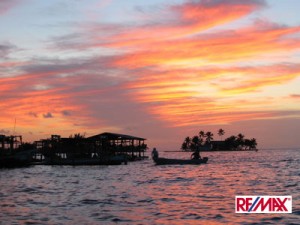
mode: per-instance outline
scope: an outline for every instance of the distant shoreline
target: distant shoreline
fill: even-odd
[[[255,152],[260,150],[258,149],[254,150],[203,150],[201,151],[200,149],[200,152],[229,152],[227,151],[234,152],[249,152],[253,151]],[[183,152],[190,153],[194,151],[190,151],[174,150],[166,150],[161,152]]]
[[[265,148],[254,150],[203,150],[201,151],[200,149],[200,152],[241,152],[262,151],[276,151],[280,150],[278,151],[287,150],[299,150],[300,152],[300,146],[298,149],[297,147],[293,148],[288,148],[284,147],[286,148]],[[186,153],[190,152],[191,153],[192,151],[173,150],[167,150],[163,151],[162,149],[162,152],[188,152]]]

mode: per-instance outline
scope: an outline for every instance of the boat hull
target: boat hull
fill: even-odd
[[[183,165],[187,164],[196,165],[207,163],[208,159],[209,158],[205,157],[204,158],[196,160],[196,159],[187,160],[183,159],[175,159],[163,158],[159,158],[153,159],[156,165]]]
[[[30,166],[32,162],[32,150],[28,151],[24,151],[18,152],[8,155],[1,155],[0,158],[0,168],[16,168],[21,167]]]

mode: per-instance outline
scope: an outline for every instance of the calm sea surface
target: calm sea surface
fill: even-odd
[[[155,166],[151,160],[130,163],[126,165],[116,166],[36,166],[19,169],[0,169],[0,224],[300,224],[300,151],[292,150],[277,151],[241,152],[226,152],[202,153],[202,156],[208,156],[209,160],[207,165],[187,165]],[[293,195],[293,214],[235,214],[235,195]],[[174,152],[160,152],[161,156],[177,158],[188,158],[190,153]]]

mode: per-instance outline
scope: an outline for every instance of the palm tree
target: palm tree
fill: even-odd
[[[249,145],[250,144],[249,148],[250,146],[250,149],[256,149],[257,143],[256,139],[254,138],[253,137],[250,141]]]
[[[186,151],[190,149],[191,145],[191,139],[188,135],[188,138],[187,136],[182,144],[181,149],[184,151]]]
[[[245,139],[244,142],[245,149],[246,151],[248,147],[250,151],[251,145],[251,141],[249,139]]]
[[[191,139],[188,135],[185,139],[185,143],[186,143],[188,148],[189,148],[191,143]]]
[[[185,142],[183,142],[181,148],[182,151],[187,151],[188,149],[187,143]]]
[[[225,144],[227,149],[230,150],[236,150],[238,146],[237,139],[237,137],[233,135],[225,139]]]
[[[191,150],[195,150],[199,147],[200,141],[200,140],[198,136],[194,136],[192,139],[191,144]]]
[[[205,132],[201,130],[199,133],[199,137],[201,141],[201,143],[202,143],[205,136]]]
[[[240,147],[242,148],[246,145],[244,145],[245,142],[244,137],[246,137],[242,134],[240,132],[237,136],[237,141]]]
[[[209,131],[208,132],[207,131],[205,135],[206,137],[206,142],[209,143],[213,140],[213,133]]]
[[[201,138],[205,137],[205,132],[201,130],[199,133],[199,137]]]
[[[245,149],[246,151],[248,147],[249,150],[256,149],[257,143],[255,138],[251,138],[253,139],[245,139],[244,142]]]
[[[226,132],[222,129],[219,129],[218,132],[218,134],[221,138],[222,141],[222,137],[225,133]]]

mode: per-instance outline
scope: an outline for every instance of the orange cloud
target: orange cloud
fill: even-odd
[[[164,73],[153,74],[150,72],[144,74],[137,79],[127,84],[125,87],[131,90],[130,97],[142,103],[153,103],[148,106],[149,112],[163,121],[166,121],[173,126],[179,126],[197,124],[207,124],[228,123],[253,118],[272,118],[272,115],[277,116],[277,113],[265,113],[267,101],[269,108],[278,107],[278,101],[267,96],[263,96],[256,99],[251,98],[246,101],[248,95],[240,97],[240,94],[254,93],[261,90],[265,87],[284,84],[300,76],[300,66],[293,64],[283,64],[281,65],[261,66],[249,67],[209,68],[185,70],[169,70]]]
[[[202,126],[206,125],[223,124],[227,124],[232,122],[244,120],[255,119],[271,118],[277,113],[263,111],[258,111],[260,104],[262,109],[266,102],[258,102],[254,103],[248,102],[243,102],[243,104],[238,104],[238,102],[234,102],[230,101],[225,103],[221,100],[208,99],[198,98],[193,99],[185,99],[175,100],[171,102],[164,104],[158,104],[153,107],[149,107],[150,112],[152,113],[162,120],[168,122],[168,124],[175,127],[186,126],[195,126],[201,124]],[[255,106],[256,111],[251,108],[251,105]]]
[[[234,30],[227,30],[205,33],[201,32],[231,18],[241,18],[243,14],[224,14],[224,8],[229,5],[223,5],[213,8],[206,6],[215,15],[213,21],[205,20],[206,13],[200,14],[204,9],[191,4],[187,4],[176,9],[180,13],[181,23],[176,26],[170,26],[168,30],[162,26],[154,26],[152,35],[147,31],[148,27],[144,29],[137,28],[134,32],[130,30],[126,35],[122,33],[113,37],[112,46],[120,48],[127,47],[126,52],[115,58],[114,65],[120,68],[129,69],[138,69],[139,73],[134,80],[125,84],[124,88],[131,90],[129,96],[141,103],[151,103],[148,108],[149,112],[164,121],[174,124],[189,125],[194,124],[227,123],[252,118],[272,118],[273,113],[265,112],[264,107],[268,96],[263,96],[252,103],[248,102],[241,103],[239,95],[261,91],[266,87],[284,84],[300,76],[300,68],[296,64],[265,60],[267,56],[281,55],[287,52],[298,52],[300,47],[297,35],[300,31],[300,26],[289,27],[258,21],[254,25]],[[250,13],[255,7],[235,5],[242,8],[240,12]],[[197,22],[198,15],[204,21],[202,25],[203,30],[199,29]],[[251,60],[252,66],[235,66],[241,63],[246,64]],[[271,100],[272,104],[276,105],[275,101]],[[203,102],[203,98],[210,100]],[[176,32],[181,35],[176,36]]]
[[[205,35],[194,37],[189,37],[176,40],[161,41],[153,44],[150,38],[145,38],[143,42],[149,41],[142,46],[144,47],[139,46],[139,50],[123,55],[120,59],[116,61],[116,66],[123,66],[131,68],[140,68],[148,66],[152,66],[185,65],[188,67],[197,65],[202,66],[208,63],[221,63],[239,61],[244,61],[248,59],[254,59],[258,57],[264,57],[268,55],[290,51],[294,51],[299,50],[300,46],[298,38],[289,38],[288,35],[300,33],[300,27],[270,27],[264,24],[258,28],[255,26],[251,27],[229,32],[224,31],[209,35]],[[193,63],[196,65],[191,65]]]
[[[224,82],[216,84],[221,90],[225,92],[229,92],[233,94],[237,94],[242,93],[251,92],[262,89],[264,87],[283,84],[288,82],[300,76],[300,69],[299,65],[292,64],[282,65],[260,66],[261,67],[236,68],[232,70],[229,70],[231,74],[238,74],[245,79],[241,80],[243,81],[238,81],[234,83],[228,83]]]
[[[164,17],[159,21],[155,20],[141,26],[138,26],[125,29],[116,35],[109,38],[109,42],[108,40],[105,45],[112,47],[129,47],[138,48],[146,44],[160,42],[164,40],[172,40],[199,33],[200,32],[238,19],[264,6],[264,1],[253,1],[252,0],[245,2],[237,2],[231,3],[227,1],[220,1],[217,3],[213,3],[209,1],[191,2],[187,2],[181,5],[173,5],[166,8],[168,17]]]
[[[14,77],[1,78],[0,89],[0,107],[4,109],[1,114],[0,119],[1,127],[7,128],[11,127],[15,117],[17,120],[18,126],[28,130],[28,131],[39,132],[37,129],[50,133],[61,132],[68,130],[72,131],[72,127],[77,126],[78,129],[83,129],[88,125],[92,128],[91,124],[96,123],[90,119],[91,109],[86,106],[83,101],[78,101],[77,98],[83,98],[92,94],[97,94],[97,90],[79,91],[72,90],[72,86],[61,85],[65,82],[67,85],[66,79],[55,76],[48,72],[45,73],[25,74]],[[40,82],[45,82],[48,80],[47,85],[36,86]],[[72,85],[76,85],[77,84],[73,81]],[[98,120],[98,124],[103,122]]]
[[[294,99],[298,99],[299,101],[300,97],[300,94],[293,94],[289,96],[290,98]]]

